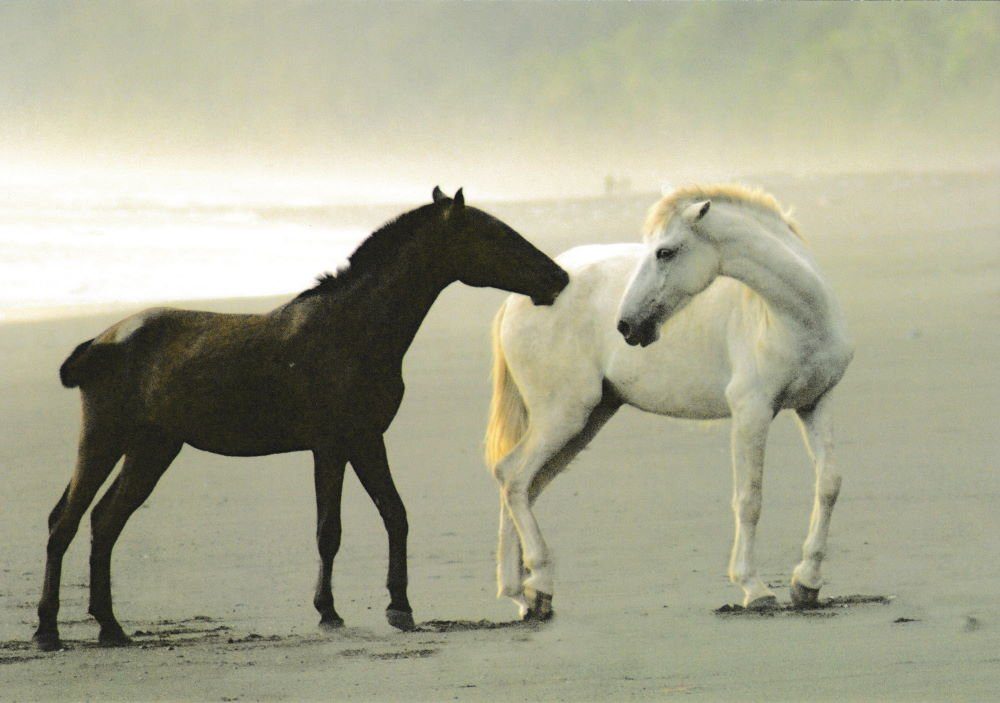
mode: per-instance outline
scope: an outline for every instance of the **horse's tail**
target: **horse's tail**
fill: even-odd
[[[506,306],[502,306],[494,318],[492,330],[493,363],[492,374],[493,392],[485,441],[485,460],[491,471],[509,453],[525,433],[528,421],[528,413],[520,392],[509,371],[500,338],[500,330]]]
[[[60,367],[59,374],[62,385],[67,388],[75,388],[101,368],[106,365],[110,345],[94,345],[94,338],[79,344]]]

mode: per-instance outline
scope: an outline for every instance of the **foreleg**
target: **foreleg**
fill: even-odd
[[[797,411],[806,445],[815,466],[815,494],[808,532],[802,551],[802,560],[794,569],[791,584],[791,596],[794,604],[799,607],[811,607],[817,603],[819,590],[823,583],[821,565],[827,551],[827,540],[832,513],[841,487],[841,477],[835,467],[833,457],[833,426],[827,393],[813,408]]]
[[[763,583],[758,574],[754,551],[757,525],[761,514],[763,470],[766,441],[770,423],[774,417],[769,402],[738,396],[730,399],[733,421],[731,438],[733,474],[733,492],[732,505],[735,521],[735,536],[729,567],[729,579],[744,590],[744,606],[750,608],[765,608],[777,603],[776,595]]]
[[[415,627],[407,594],[407,545],[408,525],[405,507],[397,491],[391,476],[386,455],[383,438],[379,435],[357,443],[351,450],[350,461],[363,486],[375,504],[382,518],[388,535],[389,547],[389,560],[387,584],[391,600],[386,612],[387,619],[392,626],[402,630],[411,630]]]
[[[314,471],[317,511],[317,543],[320,559],[320,564],[313,604],[321,616],[320,626],[331,628],[342,626],[344,621],[335,610],[332,589],[332,567],[341,542],[341,512],[342,490],[346,464],[346,458],[336,450],[318,449],[314,451]]]

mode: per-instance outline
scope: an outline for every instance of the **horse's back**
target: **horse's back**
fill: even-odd
[[[207,391],[212,385],[224,382],[227,375],[246,363],[263,340],[274,338],[274,334],[264,334],[266,316],[219,313],[156,306],[131,315],[110,326],[92,340],[77,348],[65,364],[61,374],[80,386],[85,395],[94,399],[115,397],[125,400],[130,412],[140,421],[147,415],[151,404],[182,395],[179,391],[183,387],[193,390],[201,387]]]

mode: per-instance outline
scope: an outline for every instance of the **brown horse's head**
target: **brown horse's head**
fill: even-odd
[[[569,281],[568,273],[504,222],[478,209],[466,206],[462,189],[458,190],[454,198],[447,197],[437,186],[433,192],[434,205],[440,213],[450,245],[445,249],[450,260],[447,264],[456,278],[467,285],[479,287],[493,287],[529,296],[536,305],[551,305]]]

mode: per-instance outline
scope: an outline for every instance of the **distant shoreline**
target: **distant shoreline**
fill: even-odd
[[[615,241],[637,236],[644,210],[660,196],[658,192],[646,189],[606,195],[543,197],[532,199],[470,201],[493,212],[554,255],[576,244],[584,243],[578,236],[578,226],[592,224],[578,221],[574,208],[584,206],[581,217],[589,220],[591,205],[604,211],[603,219],[617,224]],[[861,191],[880,189],[885,197],[916,187],[961,187],[966,182],[991,191],[990,181],[1000,184],[1000,170],[963,171],[898,171],[810,174],[776,173],[753,174],[729,179],[766,188],[799,214],[844,205]],[[152,295],[146,299],[46,303],[0,308],[0,325],[125,314],[158,305],[240,311],[259,308],[266,304],[273,307],[304,289],[313,275],[335,269],[338,263],[336,247],[332,242],[322,244],[323,257],[298,287],[290,286],[289,290],[227,295],[193,291],[188,295]],[[347,228],[366,233],[412,204],[332,204],[328,205],[272,205],[249,206],[264,222],[306,228]],[[801,199],[802,188],[822,196],[814,203]],[[666,189],[689,182],[680,180],[672,184],[663,184]],[[203,212],[218,212],[217,207],[206,207]],[[267,252],[261,252],[262,260],[269,264]]]

